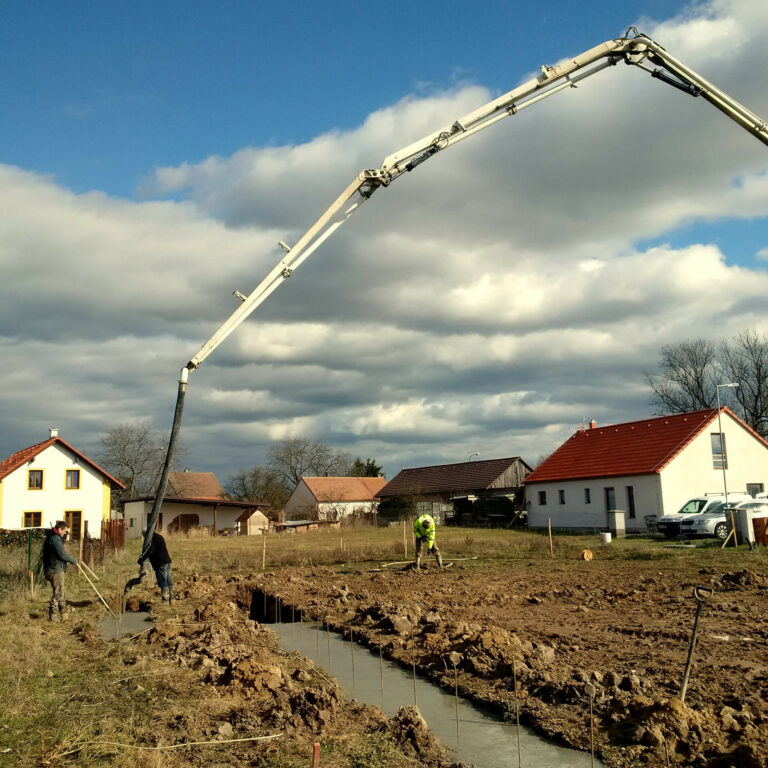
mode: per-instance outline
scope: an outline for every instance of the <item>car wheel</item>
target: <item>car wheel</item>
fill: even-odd
[[[723,540],[727,537],[728,533],[728,527],[726,523],[721,522],[716,525],[714,529],[714,534],[718,539]]]

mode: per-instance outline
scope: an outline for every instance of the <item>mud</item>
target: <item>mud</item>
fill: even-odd
[[[390,719],[378,708],[347,700],[335,680],[328,677],[309,660],[297,653],[287,653],[280,648],[278,636],[271,630],[250,618],[254,581],[247,579],[193,576],[178,583],[173,609],[163,608],[149,613],[156,626],[131,641],[138,653],[165,660],[197,676],[210,692],[209,696],[227,702],[227,721],[215,724],[214,733],[228,739],[244,734],[282,734],[280,744],[252,745],[231,756],[230,766],[262,765],[256,758],[271,750],[295,748],[301,754],[315,739],[345,741],[354,733],[376,733],[385,736],[402,756],[405,764],[415,763],[430,768],[460,768],[427,729],[418,712],[405,707]],[[183,733],[186,724],[179,722],[178,729]]]
[[[522,721],[541,733],[570,746],[588,750],[590,739],[590,706],[594,713],[594,739],[607,766],[639,765],[762,768],[768,763],[768,579],[762,570],[701,568],[686,555],[661,562],[590,562],[514,565],[458,564],[449,571],[338,572],[330,568],[299,569],[256,577],[257,598],[248,602],[251,612],[265,605],[274,612],[278,597],[283,618],[288,610],[320,620],[374,648],[381,647],[384,656],[410,666],[414,657],[420,672],[451,689],[456,665],[460,693],[510,716],[516,676]],[[696,606],[692,593],[695,583],[714,587],[715,593],[702,614],[694,662],[685,704],[678,697]]]

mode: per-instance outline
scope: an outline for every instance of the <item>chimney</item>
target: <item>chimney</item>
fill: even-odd
[[[59,435],[59,429],[55,427],[50,427],[50,438],[57,438]]]
[[[596,420],[592,419],[589,423],[589,429],[591,430],[596,429],[597,425],[597,424]]]

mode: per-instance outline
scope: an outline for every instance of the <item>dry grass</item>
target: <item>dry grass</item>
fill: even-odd
[[[49,588],[45,583],[31,596],[27,588],[27,550],[5,550],[0,559],[0,702],[0,767],[39,768],[76,765],[86,768],[105,765],[146,768],[228,765],[226,751],[220,748],[153,753],[84,743],[113,741],[125,744],[170,744],[182,738],[189,741],[210,739],[210,723],[225,718],[227,702],[210,694],[197,675],[170,662],[139,654],[129,642],[86,643],[72,630],[79,625],[96,625],[105,612],[87,582],[71,570],[67,576],[68,599],[77,606],[76,618],[67,625],[50,625],[46,619]],[[174,562],[174,579],[194,574],[244,575],[262,571],[262,545],[266,543],[266,569],[321,564],[364,570],[404,559],[403,527],[346,529],[299,534],[273,534],[266,537],[168,537],[168,547]],[[582,549],[591,548],[600,560],[623,562],[644,559],[658,561],[659,568],[715,566],[724,570],[767,569],[767,552],[752,553],[708,547],[689,550],[667,548],[666,542],[641,538],[625,539],[601,546],[597,536],[555,536],[552,556],[546,534],[500,530],[440,528],[438,539],[445,561],[463,557],[479,557],[466,565],[479,569],[501,565],[563,567],[579,558]],[[324,742],[324,765],[348,767],[365,763],[398,765],[387,744],[359,734],[342,743]],[[112,605],[116,606],[125,581],[136,574],[140,541],[134,540],[96,571],[100,578],[97,587]],[[266,757],[253,758],[255,766],[300,766],[309,761],[293,747],[279,748]],[[409,559],[414,553],[410,531],[405,532]]]

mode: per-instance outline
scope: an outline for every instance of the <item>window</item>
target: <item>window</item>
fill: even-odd
[[[565,503],[565,491],[563,490],[558,490],[558,501],[560,505],[564,505]]]
[[[725,438],[724,433],[711,433],[711,440],[713,464],[713,469],[728,469]]]
[[[33,490],[43,490],[43,470],[28,470],[28,489]]]
[[[65,488],[69,490],[70,489],[80,489],[80,469],[74,469],[72,470],[66,470]]]
[[[76,510],[65,511],[65,521],[70,531],[70,535],[73,540],[79,540],[81,537],[82,511]]]
[[[746,483],[746,489],[747,493],[754,498],[760,493],[764,492],[764,483]]]
[[[628,518],[635,518],[635,508],[634,491],[633,486],[626,486]]]
[[[32,512],[23,512],[23,527],[25,528],[40,527],[42,524],[42,511],[34,511]]]
[[[606,511],[611,511],[616,509],[615,493],[615,489],[611,487],[604,488],[605,499]]]
[[[546,497],[546,491],[539,491],[538,494],[538,500],[539,506],[545,506],[547,502]]]
[[[584,491],[584,503],[587,504],[591,504],[591,489],[589,488],[585,488]]]
[[[134,527],[135,522],[135,518],[129,518],[129,527],[132,528]]]

